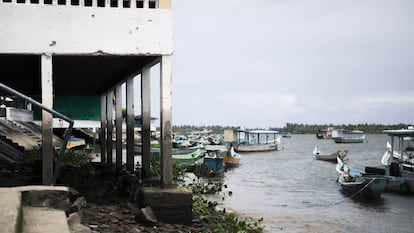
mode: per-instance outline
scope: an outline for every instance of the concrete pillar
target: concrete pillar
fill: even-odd
[[[101,104],[101,128],[99,133],[100,143],[100,149],[101,159],[101,163],[106,163],[107,155],[106,151],[107,147],[106,140],[106,133],[107,125],[106,121],[107,117],[106,106],[107,106],[106,102],[107,96],[106,98],[106,94],[102,94],[104,95],[101,95],[100,106]]]
[[[113,90],[107,92],[106,101],[107,106],[106,110],[107,118],[107,163],[109,164],[113,164],[113,144],[112,140],[113,128]]]
[[[121,84],[117,84],[115,88],[115,109],[116,129],[116,167],[117,169],[121,169],[122,165],[122,126],[123,121],[122,114],[122,89]]]
[[[172,55],[166,55],[161,57],[160,76],[160,91],[161,95],[160,98],[161,132],[161,188],[167,188],[172,187],[172,133]]]
[[[129,77],[126,82],[126,101],[127,123],[126,121],[127,127],[127,159],[126,161],[127,165],[127,169],[129,172],[133,172],[135,167],[134,160],[134,150],[135,140],[134,142],[135,134],[134,130],[135,126],[135,122],[134,103],[134,77]]]
[[[42,167],[43,165],[42,173],[42,184],[49,184],[52,182],[53,174],[53,163],[54,159],[53,154],[53,118],[52,114],[42,110]],[[42,104],[51,109],[53,108],[53,94],[52,65],[52,55],[41,55],[41,78],[42,100]]]
[[[145,9],[149,8],[149,0],[142,0],[144,1],[143,4],[143,8]]]
[[[151,103],[150,99],[151,95],[150,88],[150,67],[143,67],[141,75],[141,108],[142,126],[141,130],[142,136],[142,178],[147,178],[151,177],[150,164],[150,160],[151,160],[150,156],[151,132],[150,125],[151,127]]]

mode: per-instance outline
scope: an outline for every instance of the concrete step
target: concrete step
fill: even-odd
[[[12,233],[21,232],[21,204],[22,202],[21,197],[21,193],[13,190],[6,190],[3,187],[0,191],[0,220],[1,232],[6,233]]]
[[[46,207],[35,207],[23,206],[23,219],[22,232],[27,233],[37,233],[54,232],[59,233],[70,233],[70,231],[67,223],[66,216],[64,211]]]
[[[71,233],[64,210],[69,206],[69,197],[70,189],[67,187],[51,186],[18,186],[20,187],[0,188],[0,233],[21,233],[56,232]]]

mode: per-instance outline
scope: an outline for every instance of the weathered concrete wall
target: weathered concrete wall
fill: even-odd
[[[96,7],[52,5],[7,3],[0,2],[0,53],[35,54],[49,53],[54,54],[100,54],[105,53],[117,55],[123,55],[172,54],[173,46],[172,13],[170,9],[113,8],[109,7]],[[163,8],[169,4],[160,2]]]

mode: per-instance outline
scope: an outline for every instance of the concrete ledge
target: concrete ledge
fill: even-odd
[[[21,193],[17,191],[12,191],[7,192],[0,192],[0,224],[2,233],[12,233],[19,232],[21,220]]]
[[[145,187],[140,190],[139,207],[142,208],[149,206],[152,208],[158,220],[165,223],[175,223],[182,224],[191,225],[192,221],[192,195],[191,191],[185,188],[176,188],[162,189],[154,187]]]
[[[42,233],[49,232],[70,233],[66,218],[64,211],[50,208],[42,207],[31,207],[25,206],[27,207],[23,207],[23,221],[22,232],[27,233]]]
[[[68,187],[58,186],[17,186],[19,187],[0,188],[0,228],[2,233],[11,233],[22,232],[22,219],[27,217],[26,214],[22,216],[22,205],[49,207],[61,209],[59,214],[53,214],[54,217],[58,217],[60,219],[47,219],[47,221],[58,222],[64,222],[67,228],[66,216],[63,211],[67,207],[69,206],[69,195],[71,191]],[[49,228],[49,231],[42,231],[45,232],[61,232],[59,227],[58,231],[52,230],[55,228]],[[29,232],[26,228],[23,232]]]

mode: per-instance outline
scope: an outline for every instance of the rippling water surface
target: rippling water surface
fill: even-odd
[[[226,208],[248,216],[259,218],[264,217],[265,232],[400,232],[414,232],[414,196],[409,196],[398,194],[384,193],[380,199],[373,201],[357,201],[346,197],[342,194],[336,181],[337,175],[334,163],[316,160],[312,153],[315,146],[319,146],[320,150],[327,152],[334,152],[339,149],[348,149],[348,162],[357,165],[377,166],[381,165],[380,160],[385,151],[387,135],[367,135],[367,142],[355,144],[336,144],[331,140],[319,140],[313,135],[292,135],[292,138],[283,138],[282,147],[279,151],[246,154],[242,154],[241,165],[227,172],[224,179],[229,191],[233,192],[232,197],[226,197],[224,204]]]

